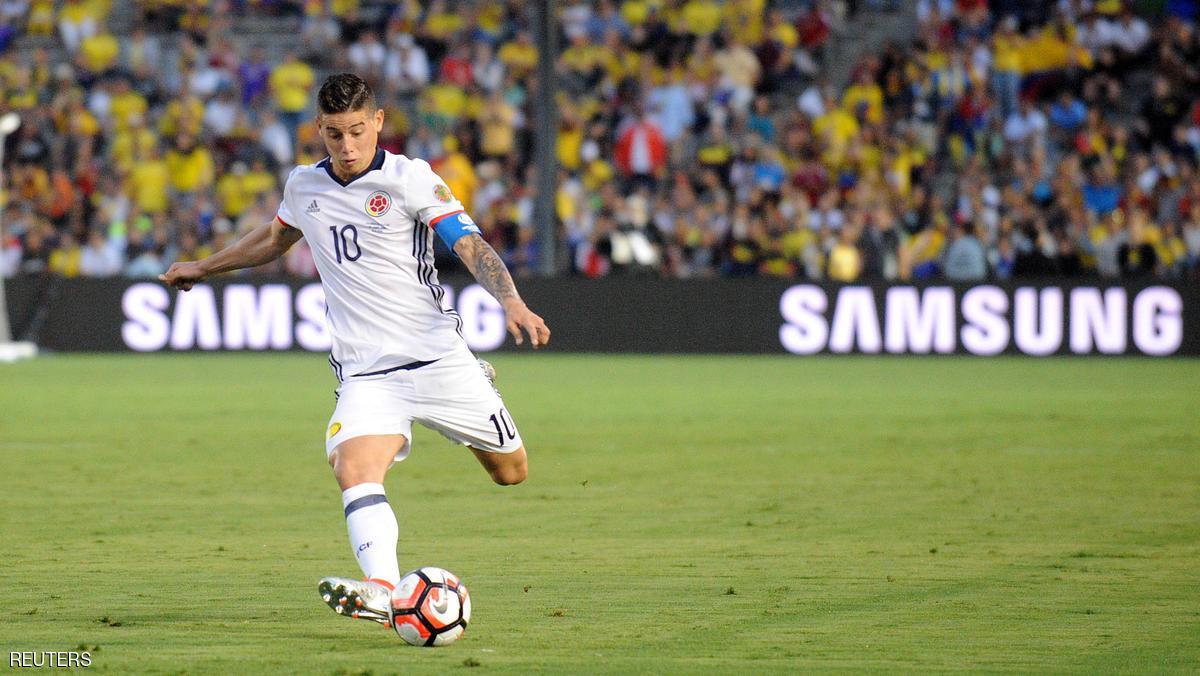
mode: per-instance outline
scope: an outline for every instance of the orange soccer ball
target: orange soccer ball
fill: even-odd
[[[441,568],[426,566],[405,574],[393,592],[393,626],[397,634],[409,644],[419,646],[443,646],[452,643],[461,637],[470,619],[471,603],[467,589],[455,575]]]

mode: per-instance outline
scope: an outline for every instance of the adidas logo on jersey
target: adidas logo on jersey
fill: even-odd
[[[320,208],[315,198],[307,208],[306,211],[309,214],[318,213],[320,212]]]

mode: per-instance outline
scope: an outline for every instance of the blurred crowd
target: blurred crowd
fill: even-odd
[[[560,50],[556,60],[559,269],[577,275],[758,276],[835,280],[968,280],[1079,276],[1175,278],[1200,275],[1200,46],[1196,1],[1172,0],[1150,11],[1111,0],[918,0],[916,33],[856,59],[844,87],[833,86],[830,42],[855,6],[821,0],[776,5],[768,0],[586,0],[555,3]],[[387,114],[381,146],[430,161],[517,275],[537,270],[533,107],[538,56],[527,3],[334,0],[142,0],[127,6],[107,0],[0,0],[0,110],[17,111],[23,125],[7,140],[0,273],[153,277],[174,261],[202,258],[275,215],[283,178],[293,165],[325,157],[311,120],[316,89],[327,73],[350,69],[371,81]],[[260,272],[315,276],[311,254],[303,243]],[[297,24],[297,35],[254,34],[251,28]],[[868,1],[859,11],[912,11]]]

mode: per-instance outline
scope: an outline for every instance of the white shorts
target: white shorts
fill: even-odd
[[[327,457],[342,442],[358,436],[402,434],[408,441],[395,457],[397,462],[407,457],[412,447],[412,423],[416,421],[456,442],[479,450],[497,453],[511,453],[522,447],[523,442],[510,414],[473,354],[464,348],[438,360],[415,369],[394,371],[385,375],[347,378],[337,389],[338,400],[326,431],[326,449]]]

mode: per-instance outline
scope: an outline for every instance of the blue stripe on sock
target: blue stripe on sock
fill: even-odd
[[[345,516],[347,517],[354,511],[373,505],[381,503],[387,503],[388,501],[385,495],[381,494],[372,494],[354,500],[344,507]]]

